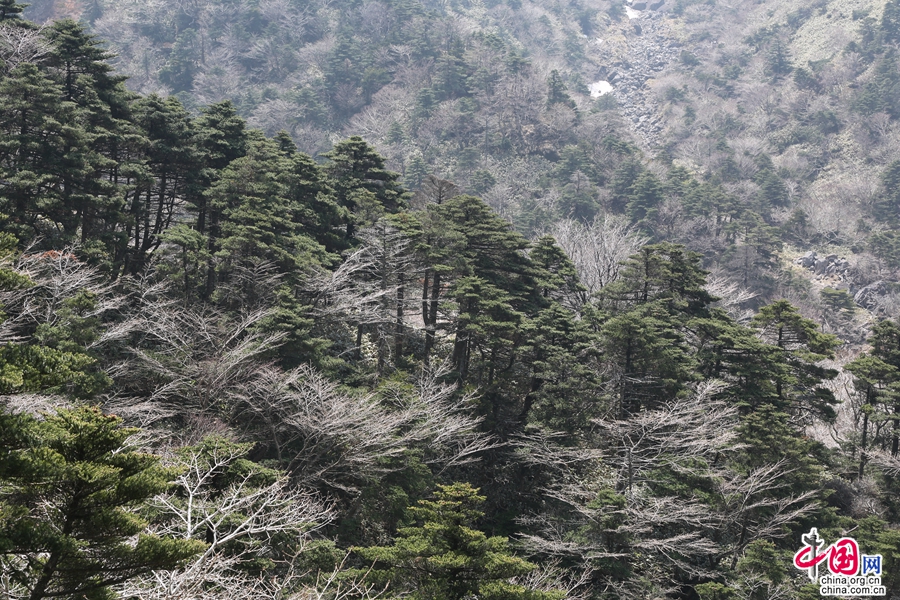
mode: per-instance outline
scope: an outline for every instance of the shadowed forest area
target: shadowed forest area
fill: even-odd
[[[791,562],[812,527],[829,543],[852,536],[864,554],[880,554],[886,598],[900,597],[900,98],[900,1],[734,2],[586,2],[365,0],[38,1],[29,7],[0,0],[0,599],[319,600],[412,598],[419,600],[805,599],[820,598],[818,586]]]

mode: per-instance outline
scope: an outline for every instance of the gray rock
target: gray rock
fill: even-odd
[[[657,0],[657,1],[650,3],[649,6],[650,9],[655,11],[662,7],[664,3],[664,0]]]
[[[805,268],[814,268],[816,263],[817,255],[815,251],[809,251],[804,255],[796,260],[796,263],[800,265]]]
[[[637,1],[639,2],[634,2],[631,7],[635,10],[646,10],[647,6],[647,3],[643,1]]]
[[[879,298],[885,295],[889,292],[889,288],[886,282],[879,280],[862,288],[855,294],[854,299],[857,305],[870,310],[877,308]]]
[[[829,263],[824,259],[821,258],[816,260],[815,265],[815,273],[819,275],[824,274],[827,268]]]

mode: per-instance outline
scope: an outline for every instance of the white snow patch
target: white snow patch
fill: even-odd
[[[635,10],[630,7],[626,6],[625,9],[626,14],[629,19],[636,19],[642,17],[642,11]]]
[[[591,97],[595,98],[600,97],[609,93],[613,92],[613,86],[609,82],[605,81],[597,81],[599,82],[592,83],[589,87]]]

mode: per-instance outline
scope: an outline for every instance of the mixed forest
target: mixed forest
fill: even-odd
[[[791,561],[812,526],[829,542],[852,535],[866,554],[881,554],[887,599],[900,593],[900,0],[785,3],[676,0],[666,3],[383,0],[103,0],[0,2],[0,599],[128,600],[613,599],[755,600],[819,598],[819,589]]]

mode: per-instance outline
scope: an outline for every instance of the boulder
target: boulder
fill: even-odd
[[[654,11],[659,9],[663,6],[664,2],[664,0],[658,0],[649,4],[649,8]]]
[[[858,305],[869,310],[875,309],[878,305],[879,298],[885,295],[889,292],[889,288],[886,282],[879,280],[862,288],[855,293],[854,300]]]
[[[647,6],[647,3],[643,1],[638,1],[633,3],[631,7],[635,10],[646,10]]]
[[[815,261],[815,273],[820,275],[824,274],[829,264],[828,261],[822,258],[820,258]]]
[[[796,263],[802,266],[802,267],[810,269],[815,267],[817,256],[816,252],[812,251],[809,251],[801,257],[796,260]]]

